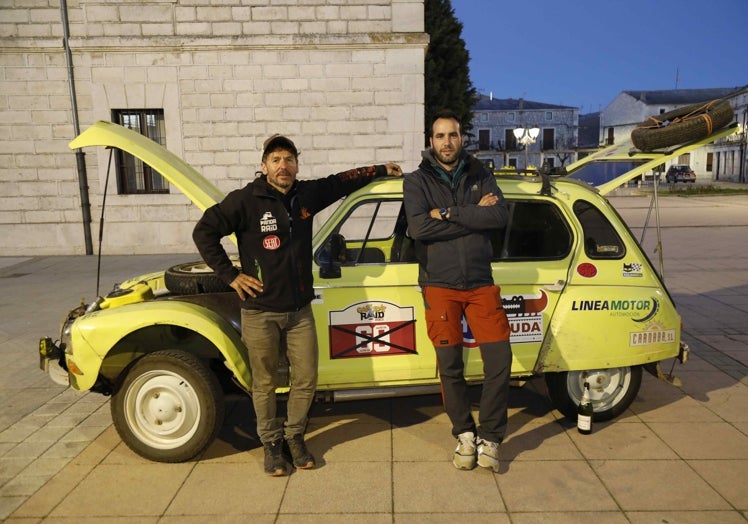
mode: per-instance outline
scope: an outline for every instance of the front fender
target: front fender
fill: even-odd
[[[241,340],[239,333],[219,314],[201,305],[175,300],[159,300],[132,304],[116,308],[96,311],[77,319],[71,329],[71,349],[67,349],[68,370],[78,369],[79,373],[71,373],[71,383],[76,390],[87,390],[93,387],[101,370],[102,363],[111,350],[126,337],[141,330],[155,326],[172,326],[184,328],[200,335],[213,344],[224,357],[226,365],[233,373],[242,386],[249,389],[251,385],[251,378],[247,350]]]

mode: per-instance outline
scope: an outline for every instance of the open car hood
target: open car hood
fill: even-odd
[[[648,172],[667,161],[736,132],[738,129],[735,123],[702,139],[673,146],[669,148],[650,152],[642,152],[635,148],[630,139],[608,147],[581,159],[571,164],[566,167],[567,177],[585,182],[596,187],[601,194],[605,195],[633,179]]]
[[[68,144],[71,149],[77,149],[90,146],[114,147],[122,150],[136,157],[153,168],[184,194],[203,211],[224,199],[224,193],[191,166],[156,142],[136,132],[114,123],[103,121],[97,121]]]

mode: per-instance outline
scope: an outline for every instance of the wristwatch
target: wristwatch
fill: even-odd
[[[441,208],[439,211],[440,216],[443,220],[447,220],[447,216],[449,212],[448,208]]]

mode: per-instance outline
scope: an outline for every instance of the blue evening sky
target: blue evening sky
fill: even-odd
[[[495,98],[520,98],[545,103],[579,107],[582,114],[603,110],[621,91],[732,87],[748,85],[748,0],[450,0],[456,16],[463,24],[462,35],[470,55],[470,75],[473,85],[482,95],[492,93]]]

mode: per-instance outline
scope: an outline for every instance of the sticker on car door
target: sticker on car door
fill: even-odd
[[[542,342],[544,331],[543,313],[549,302],[547,293],[541,288],[538,295],[523,294],[507,296],[502,296],[502,303],[508,319],[511,331],[510,336],[510,342],[514,344],[538,342]],[[463,346],[469,348],[478,346],[464,317],[463,318]]]
[[[417,354],[415,343],[415,321],[414,306],[404,306],[382,301],[367,301],[352,304],[341,310],[329,311],[329,320],[330,358],[334,359],[411,354]]]

